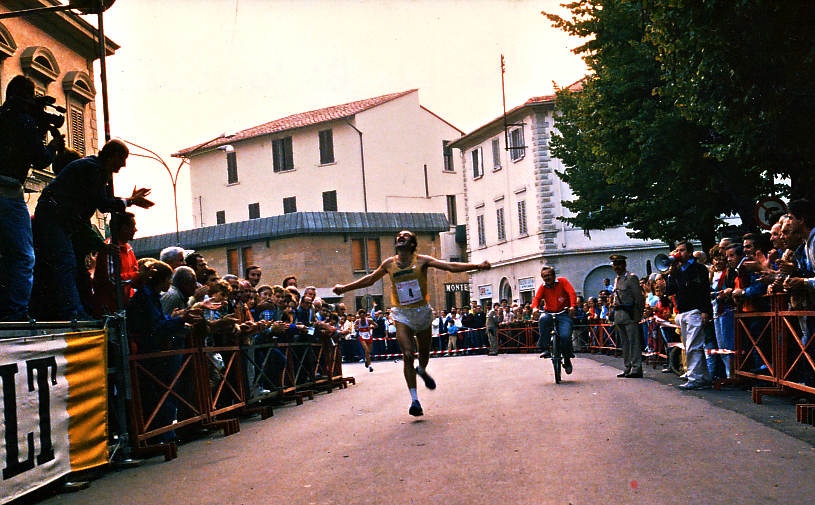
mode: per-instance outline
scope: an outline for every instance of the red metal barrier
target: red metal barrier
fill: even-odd
[[[767,385],[752,387],[752,400],[760,404],[764,395],[788,395],[798,393],[806,395],[815,395],[815,360],[812,355],[815,349],[806,326],[815,316],[815,310],[790,310],[788,294],[779,294],[765,297],[770,303],[770,310],[763,312],[738,313],[735,317],[736,323],[734,369],[737,376],[758,381]],[[815,405],[805,404],[797,408],[799,421],[808,423],[812,418],[809,413],[815,409]]]
[[[537,344],[539,332],[537,322],[525,322],[523,323],[512,323],[508,325],[500,325],[497,331],[498,347],[500,353],[524,352],[538,352],[538,346]]]
[[[340,350],[328,336],[318,342],[284,343],[271,342],[258,345],[223,345],[215,347],[203,345],[203,336],[192,333],[189,348],[151,353],[133,354],[129,356],[130,373],[133,395],[129,410],[131,439],[140,455],[163,453],[168,460],[177,456],[173,431],[195,424],[208,428],[221,429],[226,436],[241,430],[236,415],[258,411],[264,419],[272,415],[271,407],[263,403],[268,400],[295,400],[299,406],[305,398],[313,398],[315,391],[329,391],[355,383],[354,377],[343,377]],[[272,349],[278,349],[286,359],[286,364],[266,368],[270,358],[279,359]],[[253,374],[247,374],[247,367],[253,367]],[[250,384],[246,378],[255,377]]]
[[[151,353],[133,354],[129,356],[132,396],[129,407],[130,427],[130,439],[138,454],[145,455],[162,452],[167,460],[176,457],[175,445],[172,441],[173,437],[169,435],[173,431],[193,424],[206,422],[208,414],[199,384],[200,368],[200,354],[196,348],[174,350]]]
[[[598,319],[589,320],[589,350],[594,352],[599,351],[611,351],[615,352],[619,350],[613,325]]]

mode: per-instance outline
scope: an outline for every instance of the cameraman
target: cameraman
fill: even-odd
[[[6,100],[0,108],[0,213],[3,217],[0,221],[0,321],[19,321],[28,319],[28,307],[33,281],[34,255],[31,220],[23,195],[23,187],[31,168],[42,169],[52,163],[57,153],[65,147],[62,135],[56,136],[46,147],[36,118],[37,106],[34,100],[35,84],[28,78],[19,74],[10,81],[6,90]]]
[[[106,143],[97,156],[92,155],[69,163],[43,191],[36,207],[34,221],[34,241],[37,254],[35,281],[38,293],[43,292],[51,295],[41,300],[32,300],[32,314],[36,317],[59,320],[83,319],[88,317],[87,312],[80,299],[77,287],[77,263],[75,257],[74,241],[79,237],[77,233],[87,223],[96,211],[121,213],[131,205],[149,209],[153,204],[147,197],[151,191],[147,188],[135,189],[128,198],[118,198],[111,195],[112,176],[125,166],[129,151],[123,141],[115,139]]]

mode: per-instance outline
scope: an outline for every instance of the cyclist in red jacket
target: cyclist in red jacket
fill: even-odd
[[[551,356],[549,350],[551,339],[552,326],[556,317],[560,339],[560,347],[564,360],[564,369],[568,375],[574,370],[570,359],[574,357],[572,342],[573,317],[577,301],[576,293],[570,282],[564,277],[557,277],[553,266],[544,266],[541,270],[541,276],[543,283],[538,289],[532,301],[532,306],[540,309],[538,345],[543,352],[542,357],[547,358]]]

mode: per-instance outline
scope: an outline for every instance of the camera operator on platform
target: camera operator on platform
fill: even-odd
[[[34,221],[34,242],[37,259],[35,281],[38,287],[36,291],[50,294],[47,300],[32,300],[32,315],[37,316],[38,312],[44,312],[59,320],[66,320],[87,318],[87,309],[82,305],[76,285],[77,264],[74,255],[73,241],[77,230],[92,217],[97,209],[103,212],[121,213],[129,206],[134,205],[143,208],[150,208],[154,203],[146,198],[151,190],[146,188],[134,189],[130,197],[120,198],[112,196],[112,176],[125,166],[129,151],[122,140],[113,139],[106,143],[97,156],[91,155],[69,163],[43,191],[36,207]]]
[[[0,317],[0,321],[19,321],[28,319],[28,306],[32,288],[33,271],[35,262],[30,215],[25,202],[23,188],[31,168],[43,169],[52,163],[57,153],[64,148],[64,139],[55,126],[47,123],[49,119],[56,118],[64,121],[63,117],[44,114],[44,102],[35,100],[35,84],[28,78],[20,74],[10,81],[6,90],[6,100],[0,108],[0,216]],[[50,129],[54,137],[46,147],[44,143],[45,131]]]

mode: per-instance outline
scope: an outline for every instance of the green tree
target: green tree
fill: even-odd
[[[664,79],[660,94],[673,101],[683,117],[715,133],[704,146],[708,155],[743,168],[749,176],[780,177],[788,179],[790,185],[776,188],[780,194],[788,190],[791,197],[811,197],[811,189],[815,183],[815,144],[811,140],[811,124],[815,109],[815,8],[810,0],[674,0],[670,2],[654,2],[649,9],[650,24],[648,38],[656,48]]]
[[[587,41],[574,52],[583,56],[591,72],[583,82],[582,92],[562,90],[557,93],[557,108],[562,114],[558,121],[559,136],[553,138],[553,154],[563,160],[565,169],[561,176],[570,186],[576,198],[564,204],[576,215],[566,220],[586,229],[600,229],[621,225],[629,226],[633,237],[662,240],[670,244],[681,238],[698,238],[706,248],[712,246],[722,215],[738,214],[747,229],[754,227],[753,208],[758,198],[776,192],[772,177],[783,172],[729,154],[733,135],[716,129],[717,123],[699,120],[704,114],[700,97],[691,97],[693,79],[686,73],[682,55],[700,50],[703,46],[688,46],[682,37],[684,30],[694,31],[671,6],[681,2],[665,2],[655,9],[653,2],[616,0],[582,0],[566,5],[571,13],[570,20],[544,13],[556,26]],[[672,39],[680,50],[667,47]],[[711,100],[706,105],[713,108],[717,101]],[[685,99],[699,107],[689,107]]]

